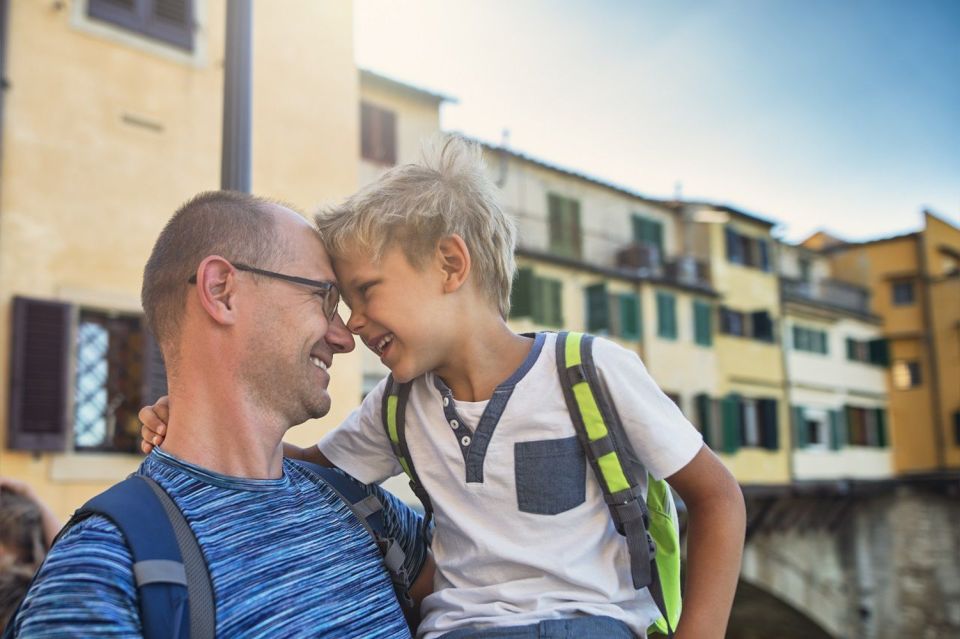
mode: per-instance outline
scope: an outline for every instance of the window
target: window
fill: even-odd
[[[192,51],[194,47],[194,4],[192,0],[87,0],[87,14],[90,18],[106,22],[186,51]]]
[[[666,339],[675,340],[677,336],[676,300],[674,295],[666,292],[658,291],[656,294],[657,316],[657,332],[658,336]]]
[[[725,241],[728,261],[735,264],[757,268],[766,272],[771,271],[771,265],[768,242],[764,239],[754,238],[741,234],[730,227],[725,227]]]
[[[380,164],[390,166],[396,164],[396,114],[391,111],[366,102],[361,102],[361,158]]]
[[[893,385],[899,390],[904,390],[919,387],[922,383],[920,363],[917,361],[905,361],[901,360],[894,363],[892,371]]]
[[[640,340],[642,331],[642,321],[639,297],[633,293],[626,293],[608,294],[606,284],[602,282],[586,287],[585,292],[587,331],[595,333],[617,336],[627,340]]]
[[[708,347],[712,345],[712,308],[709,303],[698,300],[693,300],[694,329],[695,343],[699,345]]]
[[[549,251],[559,256],[579,259],[581,255],[581,246],[580,205],[579,201],[553,194],[548,194],[549,236]]]
[[[821,409],[813,409],[797,406],[793,408],[794,420],[794,426],[797,448],[801,449],[808,448],[826,448],[831,442],[831,429],[829,421],[829,413]]]
[[[889,346],[887,341],[882,338],[866,341],[859,340],[852,338],[847,338],[846,342],[847,356],[847,360],[873,364],[879,366],[888,366],[890,362],[889,357]]]
[[[159,350],[145,329],[141,316],[74,308],[68,304],[14,297],[14,347],[11,353],[11,380],[10,445],[11,449],[63,451],[68,447],[67,434],[73,432],[73,447],[79,449],[138,453],[139,433],[138,409],[166,393],[166,376]]]
[[[779,447],[777,400],[770,398],[744,398],[736,394],[730,394],[721,401],[721,415],[723,438],[722,450],[727,453],[733,453],[740,447],[759,447],[776,451]]]
[[[793,325],[793,345],[795,350],[821,354],[828,354],[828,339],[827,332],[823,330],[807,328],[802,326]]]
[[[960,446],[960,410],[958,410],[953,413],[954,437],[955,437],[954,442],[955,445]]]
[[[724,307],[720,307],[720,333],[728,335],[751,338],[759,341],[774,342],[774,334],[773,319],[768,311],[759,311],[751,313],[745,313]]]
[[[535,322],[544,326],[559,327],[563,325],[562,304],[562,282],[558,280],[536,276],[531,268],[520,268],[517,272],[516,279],[511,291],[511,318],[524,317],[530,317]]]
[[[798,263],[799,270],[800,274],[800,279],[802,282],[809,283],[811,282],[811,271],[812,267],[810,259],[805,258],[799,258]]]
[[[846,406],[844,412],[846,432],[846,443],[854,446],[885,447],[887,442],[886,425],[886,411],[881,408],[870,408],[851,406]]]
[[[901,306],[912,305],[915,300],[914,282],[910,281],[897,281],[892,283],[892,301],[895,306]]]
[[[718,416],[718,402],[710,397],[707,393],[699,393],[694,398],[697,424],[703,437],[705,444],[712,448],[722,448],[722,433],[717,432],[720,424],[720,420]]]
[[[664,254],[663,239],[663,225],[661,222],[647,218],[643,216],[635,214],[632,219],[633,234],[633,238],[636,243],[655,249],[658,263],[662,260]]]

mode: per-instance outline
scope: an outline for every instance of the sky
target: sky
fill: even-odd
[[[413,85],[457,98],[457,103],[443,106],[441,127],[497,144],[506,128],[511,149],[653,197],[672,197],[679,186],[682,197],[727,204],[782,223],[775,231],[794,242],[821,228],[852,241],[875,238],[918,229],[924,207],[960,226],[960,0],[583,0],[354,0],[356,64]]]

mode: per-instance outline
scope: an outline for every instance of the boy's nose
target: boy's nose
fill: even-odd
[[[364,323],[362,319],[362,315],[354,310],[351,310],[349,317],[346,323],[346,327],[352,334],[358,334],[359,330],[363,327]]]

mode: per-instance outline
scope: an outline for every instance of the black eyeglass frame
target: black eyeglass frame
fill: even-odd
[[[262,269],[237,262],[230,263],[238,270],[301,285],[312,287],[324,293],[323,300],[324,310],[328,321],[332,321],[337,313],[340,296],[338,287],[333,282],[314,280],[297,276],[293,276]],[[188,279],[188,283],[197,284],[197,277],[194,273]],[[331,296],[334,301],[330,302]]]

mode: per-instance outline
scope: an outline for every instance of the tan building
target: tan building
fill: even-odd
[[[0,342],[0,406],[0,473],[28,480],[61,516],[138,465],[136,411],[159,388],[141,316],[139,297],[142,269],[156,236],[177,206],[197,192],[219,187],[225,0],[184,3],[189,12],[160,12],[160,3],[144,0],[128,4],[95,0],[65,2],[10,1],[2,43],[5,52],[0,187],[0,318],[6,338]],[[342,198],[357,187],[358,77],[353,61],[351,4],[290,0],[283,11],[256,11],[254,27],[253,154],[252,187],[255,193],[280,197],[308,211],[319,202]],[[349,374],[350,360],[338,363],[331,390],[335,397],[358,397],[360,374]],[[315,441],[321,425],[313,424],[292,431],[298,441]],[[336,423],[353,404],[338,401],[326,423]]]
[[[872,312],[883,318],[884,335],[890,345],[891,365],[889,379],[891,435],[895,470],[899,473],[923,473],[960,468],[960,228],[929,212],[924,212],[924,227],[917,232],[863,243],[844,243],[819,233],[804,242],[807,247],[824,250],[835,271],[871,290]]]
[[[711,257],[710,268],[714,285],[721,296],[716,343],[718,370],[718,398],[713,402],[711,422],[707,428],[710,443],[744,486],[786,485],[790,480],[790,457],[789,416],[783,355],[780,338],[783,330],[778,277],[776,271],[776,245],[770,233],[774,223],[730,207],[703,204],[699,210],[714,217],[706,223]]]

